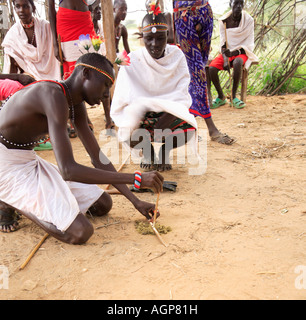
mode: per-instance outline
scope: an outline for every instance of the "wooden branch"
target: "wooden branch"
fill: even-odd
[[[41,245],[42,245],[49,235],[47,234],[45,234],[43,238],[41,240],[35,247],[30,254],[23,264],[20,266],[19,270],[23,270],[32,258],[36,252],[37,252]]]

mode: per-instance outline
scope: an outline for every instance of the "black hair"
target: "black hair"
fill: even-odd
[[[92,53],[87,53],[79,57],[77,61],[76,60],[76,65],[79,63],[84,63],[105,71],[109,73],[113,72],[113,64],[104,56],[98,53],[94,52]]]
[[[37,12],[36,11],[36,7],[33,0],[28,0],[28,1],[32,7],[33,13]],[[15,4],[15,0],[12,0],[13,4]]]
[[[165,13],[161,13],[157,16],[155,16],[155,20],[153,19],[153,15],[148,13],[147,13],[143,19],[142,21],[142,25],[141,26],[143,27],[145,22],[148,22],[148,24],[156,22],[164,23],[167,24],[167,20],[164,14]],[[139,38],[137,39],[142,39],[143,37],[143,32],[141,31],[142,32],[137,32],[133,34]],[[158,16],[158,20],[157,18]]]
[[[116,7],[122,3],[125,2],[123,3],[127,4],[126,0],[114,0],[114,2],[113,6]]]

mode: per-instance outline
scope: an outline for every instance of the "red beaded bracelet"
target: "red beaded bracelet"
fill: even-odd
[[[135,177],[134,186],[136,189],[140,189],[142,179],[142,175],[140,171],[135,171]]]

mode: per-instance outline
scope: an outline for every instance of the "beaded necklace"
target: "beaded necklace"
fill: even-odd
[[[38,141],[29,142],[25,143],[18,143],[12,142],[8,140],[0,133],[0,139],[4,141],[7,144],[15,147],[19,147],[23,148],[27,147],[31,147],[35,145],[40,144],[47,142],[51,138],[47,137]],[[53,82],[57,83],[61,86],[63,90],[65,95],[66,95],[66,91],[65,89],[66,87],[68,94],[69,92],[70,103],[69,108],[71,115],[71,120],[74,121],[74,107],[72,97],[69,88],[67,84],[63,82],[59,82],[50,80],[41,80],[44,81]],[[3,104],[0,109],[4,107],[5,104],[13,94],[10,95],[10,96],[6,98],[5,102]],[[35,82],[31,84],[30,85],[37,83]],[[39,82],[41,81],[36,81]]]
[[[75,118],[74,106],[72,96],[70,92],[70,90],[68,86],[65,82],[58,82],[61,84],[66,88],[69,95],[70,103],[69,107],[70,111],[70,118],[73,122]]]
[[[31,21],[29,24],[25,24],[21,22],[23,21],[20,21],[22,26],[23,26],[24,29],[29,29],[33,27],[34,27],[33,29],[33,33],[32,38],[30,42],[31,45],[34,45],[36,35],[35,34],[34,19],[33,17]]]
[[[28,29],[32,28],[34,25],[34,18],[32,18],[31,22],[28,24],[21,23],[23,22],[20,20],[21,24],[22,24],[23,28]]]

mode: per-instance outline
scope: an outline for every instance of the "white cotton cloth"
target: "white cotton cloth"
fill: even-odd
[[[28,39],[19,19],[10,29],[3,40],[2,45],[4,49],[4,60],[3,73],[10,73],[11,62],[10,61],[10,56],[15,59],[18,65],[27,73],[33,76],[37,80],[60,80],[61,78],[59,61],[55,58],[51,31],[49,22],[41,18],[34,17],[34,28],[37,48],[28,43]]]
[[[241,48],[245,50],[248,59],[245,64],[245,68],[248,69],[252,62],[258,62],[257,56],[253,53],[254,47],[254,20],[247,12],[243,10],[242,13],[242,17],[239,26],[236,28],[230,28],[226,30],[227,34],[228,49],[231,51],[237,50]],[[226,41],[224,20],[228,18],[232,13],[232,9],[219,19],[220,33],[220,52],[222,47]]]
[[[0,200],[14,207],[18,210],[34,214],[39,220],[54,224],[61,232],[66,231],[75,219],[79,213],[85,214],[88,209],[100,198],[104,191],[96,185],[91,185],[74,182],[68,182],[64,181],[57,167],[38,156],[35,152],[31,150],[9,149],[0,143]]]
[[[140,120],[143,120],[145,114],[150,111],[157,112],[167,112],[187,122],[197,129],[197,123],[194,116],[188,112],[192,102],[188,91],[188,87],[190,82],[190,76],[185,56],[177,46],[167,45],[165,52],[165,56],[159,59],[153,59],[146,49],[142,48],[130,53],[131,65],[120,67],[111,107],[111,116],[113,120],[118,128],[118,137],[119,141],[127,141],[132,131],[139,127]]]

